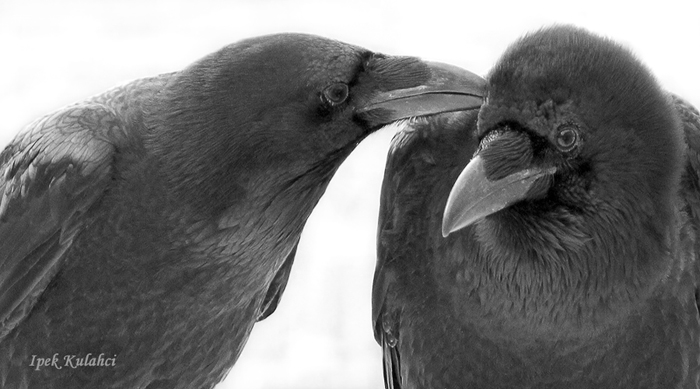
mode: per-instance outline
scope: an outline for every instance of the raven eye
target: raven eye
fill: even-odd
[[[340,104],[344,102],[348,97],[349,93],[349,89],[347,84],[343,83],[334,83],[324,89],[321,96],[323,101],[331,106],[335,106]]]
[[[576,130],[570,126],[562,126],[559,130],[557,135],[556,142],[558,148],[563,151],[569,151],[577,145],[578,141],[578,134]]]

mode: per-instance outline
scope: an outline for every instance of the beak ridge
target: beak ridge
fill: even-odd
[[[486,94],[487,83],[482,77],[456,66],[434,62],[426,62],[432,75],[428,81],[418,86],[381,92],[375,95],[356,111],[361,114],[380,109],[389,112],[383,118],[384,124],[407,118],[455,111],[470,110],[480,107]]]

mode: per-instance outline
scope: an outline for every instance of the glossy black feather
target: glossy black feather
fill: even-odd
[[[395,138],[389,155],[382,191],[378,239],[378,259],[373,289],[374,336],[393,362],[383,367],[393,378],[385,387],[418,388],[698,388],[700,380],[700,318],[697,305],[700,204],[700,115],[690,104],[659,89],[650,73],[626,50],[611,41],[572,27],[553,27],[526,36],[512,46],[491,72],[489,96],[477,119],[473,113],[443,115],[415,123]],[[443,210],[454,181],[492,131],[514,125],[528,135],[520,146],[491,151],[496,179],[529,164],[552,163],[558,172],[524,200],[443,238],[441,232]],[[565,156],[555,151],[553,134],[560,124],[582,126],[581,148]],[[396,339],[394,346],[385,342],[388,332]],[[523,145],[534,155],[523,159]]]
[[[260,321],[270,316],[276,309],[279,304],[282,295],[288,282],[295,256],[297,251],[298,243],[296,244],[285,261],[280,267],[271,283],[264,299],[261,305],[260,312],[256,321]]]
[[[46,117],[31,125],[29,130],[11,144],[0,156],[0,162],[5,167],[0,185],[1,200],[0,205],[0,253],[4,254],[0,266],[0,320],[2,330],[0,339],[13,329],[24,316],[53,275],[63,254],[72,243],[75,234],[90,221],[84,214],[103,194],[111,178],[115,146],[123,125],[110,109],[96,104],[83,104],[74,106]]]
[[[381,113],[363,107],[380,102],[385,93],[430,85],[434,68],[418,59],[386,56],[340,42],[303,34],[280,34],[244,40],[224,48],[175,73],[138,80],[49,115],[30,125],[0,155],[0,388],[210,388],[218,383],[235,363],[255,323],[273,313],[286,286],[303,226],[340,164],[366,135],[408,114],[385,103]],[[339,85],[349,93],[329,99],[325,91]],[[49,357],[50,365],[37,365]]]
[[[412,357],[413,350],[431,342],[437,348],[446,347],[454,340],[444,326],[438,302],[430,291],[438,289],[432,275],[434,264],[429,260],[443,244],[439,224],[449,188],[478,145],[474,132],[463,130],[476,124],[476,112],[440,115],[431,125],[421,120],[394,136],[389,154],[381,195],[377,243],[378,257],[373,286],[372,307],[375,339],[383,348],[383,368],[386,388],[402,388],[421,387],[421,382],[402,382],[402,377],[408,376],[407,372],[415,368],[422,369],[421,362]],[[414,320],[420,320],[423,326],[408,339],[407,329],[414,326]],[[436,350],[435,359],[449,358]],[[430,336],[423,336],[419,331],[431,331]]]

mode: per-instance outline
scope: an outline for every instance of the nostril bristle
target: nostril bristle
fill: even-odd
[[[484,160],[484,167],[488,180],[497,180],[524,169],[528,167],[532,162],[533,156],[533,150],[530,138],[525,132],[518,131],[498,129],[493,131],[486,136],[480,146],[480,154]],[[488,144],[483,142],[488,138]]]
[[[500,127],[489,132],[488,132],[480,142],[477,150],[474,155],[481,153],[481,151],[490,146],[491,142],[492,142],[499,137],[505,133],[505,132],[510,131],[509,127],[505,126],[506,127]]]

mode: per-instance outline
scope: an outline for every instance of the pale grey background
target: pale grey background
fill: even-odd
[[[617,39],[631,47],[650,67],[663,85],[700,106],[700,76],[697,47],[700,40],[700,4],[699,0],[648,2],[584,1],[533,1],[501,2],[362,0],[336,2],[317,0],[288,1],[278,0],[225,1],[208,0],[125,0],[113,1],[79,0],[46,1],[32,0],[0,0],[0,145],[5,145],[24,124],[44,113],[132,79],[175,70],[224,45],[251,36],[286,31],[307,32],[339,39],[390,54],[416,55],[430,60],[450,62],[484,75],[509,43],[525,32],[551,23],[573,23]],[[219,388],[381,388],[381,352],[371,336],[370,299],[379,190],[387,148],[395,129],[388,129],[367,139],[343,165],[311,217],[304,232],[289,285],[277,313],[255,327],[253,334],[239,361]]]

